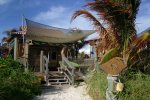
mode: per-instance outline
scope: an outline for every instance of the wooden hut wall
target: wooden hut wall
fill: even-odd
[[[22,57],[24,54],[24,48],[22,43],[19,43],[18,46],[18,57]]]
[[[49,60],[50,60],[49,64],[49,68],[50,70],[55,68],[58,67],[59,67],[59,61],[61,60],[61,56],[60,53],[62,48],[58,46],[49,46],[35,45],[30,45],[29,48],[29,56],[28,60],[29,62],[29,66],[31,66],[31,70],[32,69],[37,72],[41,71],[40,70],[40,53],[42,49],[44,51],[44,55],[48,57],[48,53],[49,55]]]

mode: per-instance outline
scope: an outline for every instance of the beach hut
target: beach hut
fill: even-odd
[[[73,59],[78,59],[78,53],[79,49],[84,43],[83,39],[96,31],[92,30],[88,30],[70,29],[66,29],[54,27],[42,24],[26,19],[26,26],[24,27],[23,25],[22,29],[23,30],[18,32],[15,34],[20,34],[21,37],[14,37],[14,38],[10,40],[9,44],[10,48],[12,48],[13,52],[14,60],[16,60],[23,64],[25,67],[25,72],[29,69],[31,69],[38,74],[41,74],[45,76],[45,80],[48,85],[50,82],[50,78],[49,80],[50,75],[54,77],[54,72],[58,77],[60,73],[64,73],[65,77],[66,78],[68,83],[73,84],[74,82],[74,76],[75,66],[80,66],[76,63],[71,61],[75,60]],[[56,79],[53,78],[55,84],[56,83],[62,83],[65,81],[60,82],[60,80]],[[82,67],[81,63],[80,64]]]

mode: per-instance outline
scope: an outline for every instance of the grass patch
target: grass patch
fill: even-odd
[[[88,91],[91,96],[93,99],[94,100],[105,100],[105,94],[107,86],[106,74],[104,72],[100,71],[101,72],[95,71],[91,72],[90,72],[88,76],[87,82],[88,86]]]

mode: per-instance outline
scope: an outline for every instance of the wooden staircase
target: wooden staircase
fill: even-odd
[[[63,72],[57,71],[49,71],[48,84],[54,86],[52,85],[57,85],[70,84],[67,78]]]
[[[60,66],[61,67],[55,67],[55,70],[51,68],[49,68],[49,55],[47,58],[44,54],[43,56],[43,51],[41,51],[40,60],[40,72],[43,73],[44,73],[44,79],[46,83],[46,85],[61,85],[65,84],[74,85],[75,81],[76,80],[81,79],[79,80],[84,80],[84,78],[85,78],[83,73],[80,70],[81,65],[80,67],[79,64],[69,61],[65,56],[65,54],[64,56],[62,51],[61,53],[62,57],[62,61],[59,62]]]

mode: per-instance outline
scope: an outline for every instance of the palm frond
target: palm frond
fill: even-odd
[[[91,2],[87,3],[86,7],[93,11],[96,11],[97,13],[101,18],[100,19],[104,20],[106,24],[112,28],[114,36],[120,40],[117,41],[121,44],[123,44],[125,41],[130,43],[130,41],[126,41],[129,39],[127,38],[133,39],[129,37],[133,37],[131,36],[136,35],[135,22],[136,14],[137,14],[140,2],[140,0],[97,0],[93,0],[93,2]]]
[[[71,19],[71,22],[78,17],[78,16],[83,15],[83,17],[87,18],[90,22],[91,21],[94,26],[96,30],[100,31],[100,33],[106,33],[107,32],[103,26],[95,16],[94,16],[89,12],[85,10],[79,10],[77,11],[76,11],[73,15]]]

